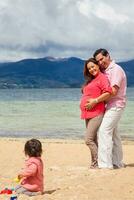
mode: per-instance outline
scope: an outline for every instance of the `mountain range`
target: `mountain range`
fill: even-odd
[[[83,83],[84,81],[83,76],[83,72],[84,60],[74,57],[66,58],[62,58],[44,57],[46,58],[30,59],[26,59],[15,62],[1,63],[0,64],[0,88],[59,88],[76,87],[80,87]],[[127,76],[128,82],[128,86],[134,86],[134,60],[130,60],[130,61],[121,62],[119,63],[125,71]]]

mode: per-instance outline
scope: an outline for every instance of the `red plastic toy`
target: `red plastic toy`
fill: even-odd
[[[4,190],[0,191],[0,194],[12,194],[14,192],[10,189],[6,188]]]

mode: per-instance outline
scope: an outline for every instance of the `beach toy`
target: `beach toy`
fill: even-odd
[[[14,182],[19,183],[20,181],[21,180],[17,177],[13,179]]]
[[[0,194],[12,194],[13,191],[11,189],[5,188],[4,190],[0,191]]]
[[[17,200],[17,196],[12,196],[11,195],[10,200]]]

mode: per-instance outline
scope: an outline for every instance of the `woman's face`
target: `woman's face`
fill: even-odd
[[[87,64],[87,68],[89,72],[92,76],[96,76],[95,77],[99,74],[100,70],[98,65],[92,62],[90,62]]]

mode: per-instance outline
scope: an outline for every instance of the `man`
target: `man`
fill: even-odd
[[[99,168],[110,168],[108,169],[116,168],[120,168],[124,166],[123,163],[123,157],[121,140],[120,135],[117,131],[117,126],[120,119],[122,115],[124,108],[126,104],[126,77],[125,73],[122,68],[118,65],[112,60],[111,59],[109,54],[107,50],[105,49],[99,49],[95,51],[94,55],[93,55],[96,60],[97,61],[99,66],[103,69],[110,82],[111,88],[112,86],[113,93],[106,106],[106,111],[104,115],[103,120],[100,126],[98,134],[98,164]],[[99,97],[93,101],[93,99],[89,101],[89,105],[88,103],[89,108],[94,106],[94,104],[102,101],[100,97]]]

